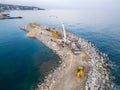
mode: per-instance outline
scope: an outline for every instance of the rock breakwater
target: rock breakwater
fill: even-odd
[[[76,55],[74,55],[69,45],[62,42],[62,40],[57,38],[57,39],[51,36],[51,32],[55,31],[59,31],[61,30],[57,28],[34,23],[31,23],[23,27],[20,28],[23,29],[28,32],[32,31],[33,34],[33,29],[38,31],[35,33],[34,32],[34,37],[41,41],[43,44],[53,50],[61,59],[59,67],[54,70],[53,72],[48,74],[48,76],[46,76],[44,81],[43,83],[39,83],[37,89],[35,90],[113,90],[114,85],[113,84],[111,81],[109,72],[111,65],[108,57],[106,54],[102,53],[97,49],[95,45],[88,41],[82,38],[76,36],[68,32],[67,33],[67,39],[70,39],[68,40],[78,44],[80,48],[81,52],[80,54]],[[85,75],[84,76],[79,78],[75,76],[75,72],[76,70],[79,66],[83,66],[84,68]]]

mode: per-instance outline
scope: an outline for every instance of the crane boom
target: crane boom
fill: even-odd
[[[65,43],[66,41],[66,32],[64,24],[62,22],[62,27],[64,38],[63,39]]]
[[[66,33],[66,32],[64,24],[57,16],[51,16],[49,17],[53,17],[57,19],[58,19],[58,20],[61,24],[62,25],[63,37],[63,41],[66,42],[66,36],[67,38]]]

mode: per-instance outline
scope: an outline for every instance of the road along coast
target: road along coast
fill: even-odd
[[[36,90],[113,90],[114,86],[112,82],[111,83],[110,72],[111,64],[108,57],[105,53],[100,52],[99,49],[97,49],[95,45],[87,40],[84,39],[76,36],[68,32],[66,32],[66,42],[63,41],[64,36],[62,30],[62,29],[54,27],[44,25],[36,23],[30,23],[26,25],[21,27],[21,29],[26,31],[27,32],[27,36],[31,38],[36,38],[46,46],[52,50],[59,56],[61,60],[59,66],[52,72],[48,74],[45,78],[43,83],[39,83],[37,86]],[[76,76],[77,71],[79,67],[82,67],[83,69],[83,73],[80,77]]]

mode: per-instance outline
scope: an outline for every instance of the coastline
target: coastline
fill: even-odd
[[[9,19],[20,19],[23,18],[19,16],[17,17],[10,17],[9,14],[4,14],[0,13],[0,20]]]
[[[88,41],[82,38],[76,36],[68,32],[67,31],[68,38],[72,39],[76,39],[79,44],[80,44],[81,48],[81,53],[78,55],[74,55],[71,51],[67,45],[64,45],[64,48],[62,47],[60,42],[56,39],[50,36],[50,33],[48,36],[48,31],[45,30],[49,27],[51,28],[53,27],[38,24],[34,27],[30,25],[32,24],[29,24],[25,26],[20,29],[23,29],[29,33],[31,30],[35,30],[35,34],[34,32],[32,38],[34,37],[35,38],[42,42],[42,43],[54,51],[61,59],[61,63],[59,67],[52,73],[51,73],[45,78],[44,83],[40,84],[38,84],[38,88],[35,90],[80,90],[78,89],[83,90],[112,90],[112,89],[114,86],[110,80],[109,66],[110,68],[111,66],[109,63],[109,59],[107,55],[103,53],[100,52],[95,46],[95,45]],[[76,77],[74,73],[78,66],[80,66],[81,65],[85,67],[85,73],[84,77],[79,77],[81,78]],[[60,81],[64,81],[66,83],[64,83]],[[66,87],[67,84],[70,87]],[[69,81],[73,81],[69,83],[68,83]],[[66,77],[67,79],[64,78]],[[57,27],[56,29],[58,29]],[[47,36],[46,34],[47,32]],[[51,40],[52,38],[52,42]],[[29,38],[29,35],[28,36]],[[68,75],[69,74],[71,75]]]

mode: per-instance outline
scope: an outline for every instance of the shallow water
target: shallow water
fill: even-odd
[[[34,39],[30,39],[25,36],[25,32],[19,29],[19,25],[20,26],[24,25],[30,22],[36,22],[40,23],[54,26],[61,27],[59,20],[58,20],[54,18],[50,18],[49,16],[54,15],[58,16],[60,20],[62,20],[65,24],[66,30],[75,34],[78,36],[85,38],[94,43],[101,51],[106,53],[109,55],[110,59],[116,66],[115,65],[113,72],[112,70],[112,75],[115,77],[114,82],[119,88],[120,84],[120,79],[119,81],[120,75],[120,66],[119,68],[120,62],[120,32],[120,17],[119,19],[120,14],[118,11],[112,10],[106,11],[108,10],[56,10],[47,10],[43,11],[16,11],[10,12],[11,16],[21,16],[25,17],[23,19],[5,20],[1,20],[0,23],[0,55],[1,59],[0,60],[0,90],[9,90],[7,89],[14,90],[29,90],[33,87],[34,87],[38,80],[43,78],[45,72],[50,70],[48,68],[58,63],[59,58],[41,43],[38,41]]]

